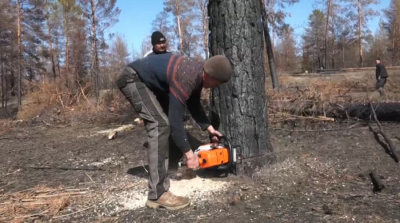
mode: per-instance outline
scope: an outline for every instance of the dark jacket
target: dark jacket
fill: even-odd
[[[383,63],[380,63],[376,65],[376,78],[378,81],[379,77],[382,78],[387,78],[388,76],[387,70],[386,69]]]
[[[193,59],[169,53],[162,54],[153,54],[133,62],[127,65],[136,71],[141,81],[157,96],[161,98],[169,97],[168,115],[171,131],[172,138],[183,153],[188,152],[191,148],[188,141],[183,122],[185,113],[187,107],[193,118],[200,127],[204,130],[210,126],[210,121],[205,113],[200,101],[203,82],[202,81],[203,63]],[[124,76],[120,75],[120,83]]]

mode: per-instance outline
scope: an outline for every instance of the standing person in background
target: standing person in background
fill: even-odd
[[[157,31],[156,31],[152,33],[151,40],[153,47],[152,51],[150,51],[143,56],[146,57],[150,55],[158,54],[162,54],[167,52],[166,41],[167,41],[165,37],[161,32]]]
[[[380,58],[377,58],[376,61],[376,81],[377,79],[376,88],[377,88],[380,95],[380,96],[384,96],[386,95],[384,90],[384,86],[386,83],[387,77],[388,79],[388,74],[386,69],[384,65],[381,61]]]

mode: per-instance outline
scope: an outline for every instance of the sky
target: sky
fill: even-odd
[[[151,24],[157,14],[163,10],[163,4],[164,0],[117,0],[117,7],[121,8],[121,13],[119,17],[119,22],[109,29],[109,32],[122,35],[128,44],[129,51],[134,49],[138,52],[145,37],[151,34]],[[296,39],[299,40],[304,31],[304,29],[307,25],[307,19],[309,15],[315,7],[314,0],[300,0],[298,3],[285,9],[291,15],[284,20],[293,27],[295,31]],[[369,26],[373,33],[376,31],[380,19],[383,13],[369,22]],[[380,4],[375,6],[374,9],[383,12],[381,11],[389,6],[390,0],[380,0]]]

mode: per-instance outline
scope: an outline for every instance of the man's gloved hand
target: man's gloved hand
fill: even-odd
[[[186,159],[186,163],[187,167],[191,169],[195,169],[199,168],[199,161],[197,155],[196,157],[191,149],[189,152],[185,153]]]
[[[211,141],[215,143],[218,143],[219,139],[219,137],[222,137],[223,136],[219,131],[215,130],[213,126],[210,125],[207,129],[210,135]]]

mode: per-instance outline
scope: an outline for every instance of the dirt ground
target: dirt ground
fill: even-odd
[[[252,176],[219,176],[206,171],[191,172],[177,167],[176,161],[170,164],[171,191],[178,195],[191,197],[192,205],[181,211],[152,210],[145,207],[147,188],[147,158],[146,137],[143,125],[131,121],[135,118],[131,116],[116,124],[70,124],[63,122],[52,122],[44,112],[36,121],[25,121],[0,119],[0,222],[230,222],[400,222],[400,171],[397,164],[387,152],[387,146],[382,138],[374,135],[363,120],[318,120],[308,119],[284,121],[271,119],[271,140],[275,150],[277,162],[256,170]],[[286,89],[295,89],[299,86],[305,100],[327,100],[321,96],[316,97],[313,92],[324,88],[324,84],[334,83],[350,95],[360,95],[360,99],[365,97],[367,91],[373,91],[373,72],[317,77],[285,76]],[[382,122],[383,128],[396,147],[400,149],[399,122]],[[207,142],[207,135],[188,123],[186,127],[191,136],[193,147]],[[388,87],[389,101],[398,104],[400,97],[396,83],[400,76],[397,72],[389,80]],[[385,187],[381,192],[374,192],[369,174],[373,169],[378,174]],[[112,141],[107,138],[108,132],[118,130],[117,138]],[[288,94],[276,95],[276,100],[284,99]],[[339,90],[333,86],[335,94]],[[326,91],[327,96],[334,91]]]
[[[43,126],[16,128],[0,137],[0,146],[2,153],[0,157],[0,221],[7,222],[25,217],[25,222],[139,222],[346,222],[400,222],[400,171],[397,165],[366,126],[359,125],[349,129],[354,123],[342,123],[325,125],[330,131],[313,131],[303,132],[301,126],[293,131],[272,130],[272,140],[279,161],[256,171],[252,178],[241,176],[195,178],[188,180],[177,177],[177,169],[172,170],[173,181],[171,190],[178,194],[191,196],[193,200],[192,205],[183,211],[175,212],[148,209],[143,206],[146,193],[146,159],[145,136],[142,125],[134,125],[120,132],[116,140],[110,140],[106,138],[107,129],[117,128],[121,126],[86,126],[58,128]],[[21,196],[39,200],[40,188],[47,188],[47,196],[61,192],[68,195],[68,205],[50,214],[45,210],[52,208],[45,205],[34,213],[21,215],[27,208],[28,199],[22,200]],[[380,193],[374,193],[372,184],[368,174],[373,168],[379,174],[386,188]],[[399,123],[384,123],[384,128],[397,146],[400,146]],[[192,134],[197,138],[204,139],[205,137],[192,129]]]

